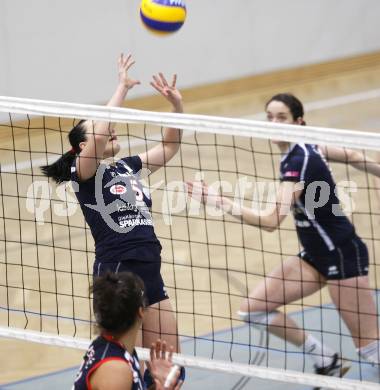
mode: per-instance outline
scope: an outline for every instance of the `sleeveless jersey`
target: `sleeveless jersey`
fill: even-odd
[[[161,246],[155,234],[150,210],[152,203],[149,192],[142,184],[139,173],[142,167],[141,159],[137,156],[122,158],[114,165],[100,164],[95,176],[85,181],[79,181],[76,168],[76,160],[71,167],[71,178],[76,195],[87,223],[91,230],[95,243],[96,261],[109,262],[122,261],[130,259],[137,259],[143,261],[160,261]]]
[[[291,144],[289,151],[282,157],[280,168],[281,180],[285,181],[304,182],[304,188],[299,199],[295,203],[292,208],[294,218],[298,235],[301,243],[306,251],[310,254],[319,254],[333,251],[338,246],[355,235],[355,229],[342,210],[336,192],[336,185],[326,161],[315,145],[303,144]]]
[[[133,378],[133,382],[131,390],[147,390],[141,375],[139,361],[136,352],[134,351],[132,356],[128,353],[122,345],[112,340],[112,338],[106,335],[101,335],[92,342],[85,355],[81,366],[75,380],[72,390],[91,390],[90,377],[99,366],[105,362],[112,360],[119,360],[124,361],[131,367]]]

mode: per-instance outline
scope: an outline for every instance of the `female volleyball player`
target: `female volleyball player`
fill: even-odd
[[[143,390],[147,388],[141,375],[139,361],[135,349],[136,339],[144,317],[146,301],[143,281],[136,275],[128,272],[114,273],[108,272],[100,277],[96,277],[92,288],[94,312],[97,325],[101,333],[91,344],[87,351],[74,383],[73,390]],[[169,347],[169,351],[167,355],[166,343],[159,340],[150,347],[150,360],[147,364],[153,376],[156,390],[179,390],[183,382],[178,381],[179,369],[172,362],[173,347]]]
[[[303,249],[299,254],[286,259],[259,283],[242,303],[238,314],[246,321],[252,324],[268,326],[269,331],[300,347],[314,359],[316,373],[327,375],[343,375],[349,368],[333,350],[297,326],[293,319],[278,310],[280,306],[285,305],[314,293],[327,284],[332,300],[349,329],[358,352],[361,357],[374,364],[379,364],[380,349],[376,307],[368,279],[368,253],[366,245],[356,234],[354,227],[342,211],[335,191],[336,186],[325,158],[334,161],[348,163],[358,169],[368,171],[380,177],[380,168],[378,164],[356,151],[332,147],[275,141],[282,154],[280,168],[281,182],[277,196],[276,206],[271,214],[262,216],[250,208],[242,207],[208,187],[202,182],[188,183],[189,192],[206,204],[208,198],[220,208],[246,223],[271,231],[276,230],[292,208],[297,233]],[[270,99],[266,106],[267,119],[272,122],[304,125],[304,113],[302,103],[291,94],[278,94]]]
[[[158,145],[141,154],[123,158],[111,164],[101,163],[105,158],[113,158],[120,150],[116,132],[112,124],[105,122],[82,121],[69,132],[69,140],[72,148],[53,164],[42,167],[42,171],[46,176],[51,177],[58,183],[70,180],[75,184],[76,194],[86,221],[90,228],[95,242],[94,276],[98,276],[109,270],[114,272],[129,271],[138,274],[144,281],[149,307],[145,313],[142,330],[142,345],[148,347],[159,337],[163,338],[178,351],[179,347],[178,342],[176,322],[160,273],[161,261],[160,255],[161,245],[155,234],[150,210],[152,202],[147,189],[143,187],[139,178],[142,167],[146,167],[153,172],[165,165],[175,154],[179,148],[182,134],[180,130],[169,128],[164,130],[162,142]],[[128,72],[134,62],[130,56],[121,55],[118,62],[119,82],[115,92],[107,105],[115,107],[122,106],[126,93],[140,82],[130,78]],[[176,75],[170,85],[166,80],[161,73],[154,77],[151,85],[169,101],[177,113],[183,113],[182,98],[176,87]]]

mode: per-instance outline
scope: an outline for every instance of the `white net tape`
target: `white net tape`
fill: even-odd
[[[0,112],[19,114],[40,115],[59,117],[101,120],[122,123],[141,123],[162,126],[172,126],[182,129],[217,134],[253,137],[265,139],[279,139],[291,142],[297,142],[301,139],[306,143],[336,145],[343,147],[376,150],[380,150],[380,134],[350,130],[333,129],[307,126],[307,129],[298,125],[289,125],[251,120],[199,115],[164,113],[118,108],[39,100],[4,97],[0,97]]]

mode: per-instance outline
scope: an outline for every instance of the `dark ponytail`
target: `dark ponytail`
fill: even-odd
[[[130,329],[135,324],[138,314],[139,309],[146,306],[146,299],[144,293],[144,285],[140,277],[135,274],[128,272],[121,272],[117,274],[108,272],[105,275],[95,278],[92,289],[93,295],[93,305],[96,322],[100,329],[113,334],[120,334]]]
[[[281,102],[286,105],[289,109],[292,115],[294,121],[298,120],[298,118],[302,118],[302,120],[301,125],[305,126],[306,124],[307,123],[303,120],[304,114],[304,110],[302,102],[296,97],[293,94],[289,93],[282,93],[275,95],[266,103],[265,107],[267,108],[269,104],[273,101],[277,101]]]
[[[71,167],[75,159],[76,155],[80,153],[79,143],[86,141],[86,130],[83,124],[86,120],[81,120],[77,125],[73,127],[68,136],[70,144],[72,148],[71,150],[63,154],[58,160],[53,163],[49,165],[42,166],[41,169],[42,173],[48,177],[50,177],[59,184],[65,181],[69,181],[71,178]]]

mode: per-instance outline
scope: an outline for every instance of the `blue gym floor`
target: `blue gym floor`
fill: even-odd
[[[334,307],[330,305],[326,305],[321,308],[309,309],[301,313],[293,313],[292,317],[301,325],[320,339],[322,328],[324,341],[348,358],[354,360],[352,367],[346,377],[354,379],[360,379],[379,383],[379,372],[374,368],[363,362],[359,364],[352,340],[348,335],[347,329],[341,321]],[[231,330],[222,331],[212,335],[206,335],[195,340],[182,340],[182,350],[184,354],[194,355],[195,350],[198,357],[200,356],[222,360],[229,360],[231,356],[233,361],[245,363],[250,360],[258,359],[257,352],[265,348],[249,348],[249,339],[253,345],[261,345],[261,333],[246,326],[242,326]],[[244,377],[237,375],[224,374],[198,369],[187,369],[187,380],[182,389],[186,390],[205,389],[232,390],[253,389],[268,390],[272,389],[293,390],[303,390],[310,389],[310,387],[279,382]],[[271,336],[269,340],[269,349],[260,365],[309,372],[313,372],[312,362],[293,346],[286,344],[278,338]],[[45,389],[66,390],[71,388],[78,366],[68,369],[3,385],[0,390],[28,390]],[[342,337],[335,336],[342,333]]]

